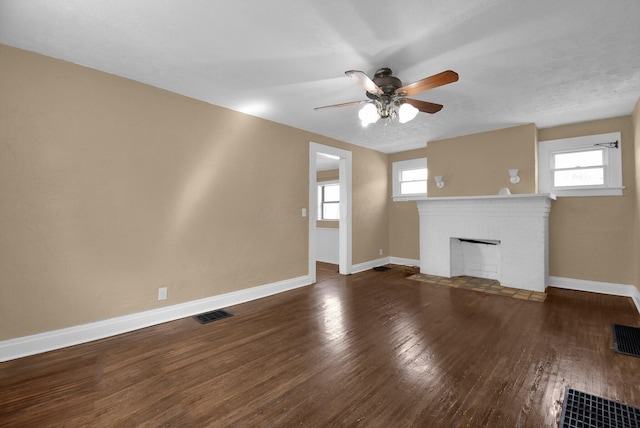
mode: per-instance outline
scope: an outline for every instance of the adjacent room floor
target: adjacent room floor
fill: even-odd
[[[341,276],[339,272],[339,265],[335,264],[328,263],[322,262],[316,262],[316,280],[318,283],[327,279],[335,278]]]
[[[79,426],[274,427],[278,426],[457,427],[556,427],[566,386],[640,407],[640,358],[614,353],[610,323],[640,326],[640,316],[629,298],[548,288],[544,304],[405,279],[407,272],[397,266],[386,272],[369,271],[349,276],[334,276],[307,287],[228,308],[233,317],[202,325],[190,317],[103,340],[0,364],[0,426]]]

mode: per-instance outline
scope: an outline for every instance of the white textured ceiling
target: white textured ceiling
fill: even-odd
[[[0,42],[111,73],[249,114],[388,153],[423,147],[428,141],[532,122],[541,127],[630,114],[640,95],[640,0],[629,0],[269,0],[0,0]],[[349,69],[363,70],[370,76],[380,67],[389,67],[406,84],[448,69],[459,72],[460,81],[412,97],[445,105],[443,110],[434,115],[422,114],[407,124],[392,123],[385,127],[381,122],[362,128],[357,117],[358,106],[316,111],[312,107],[365,99],[363,90],[343,73]]]

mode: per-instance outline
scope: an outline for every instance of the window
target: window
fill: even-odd
[[[394,162],[392,167],[393,179],[393,197],[394,201],[404,201],[426,197],[427,191],[427,180],[428,176],[427,169],[427,158],[421,158],[404,161]]]
[[[552,167],[554,187],[560,188],[565,187],[588,186],[600,186],[604,185],[604,149],[595,149],[597,150],[566,152],[567,153],[552,153]]]
[[[338,182],[324,182],[318,185],[318,220],[339,220],[340,206],[340,186]]]
[[[620,133],[605,134],[556,140],[544,141],[539,143],[539,191],[543,193],[553,193],[559,196],[590,196],[621,195],[624,188],[622,184]]]

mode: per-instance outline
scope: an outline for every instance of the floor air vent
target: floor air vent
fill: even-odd
[[[622,403],[575,390],[568,387],[566,387],[559,428],[640,428],[640,408],[632,407]]]
[[[194,316],[193,318],[197,320],[199,323],[204,324],[229,317],[233,316],[233,314],[225,310],[221,309]]]
[[[613,334],[614,348],[617,353],[640,357],[640,328],[616,324],[612,324]]]

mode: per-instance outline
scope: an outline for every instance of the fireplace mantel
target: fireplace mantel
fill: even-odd
[[[466,239],[500,241],[500,262],[497,277],[502,286],[538,291],[542,291],[546,288],[548,276],[548,220],[553,194],[521,194],[463,197],[445,197],[427,198],[417,201],[420,218],[420,267],[422,273],[447,277],[456,275],[455,249],[451,246],[451,239]]]

